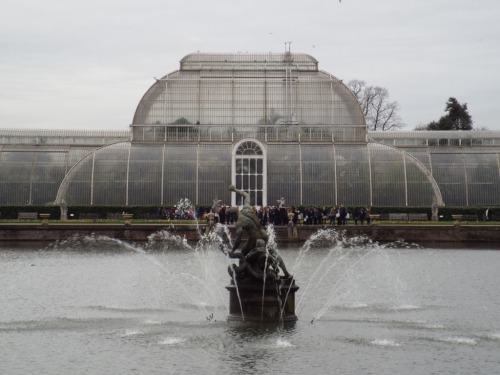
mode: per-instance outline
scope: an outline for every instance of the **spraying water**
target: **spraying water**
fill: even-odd
[[[231,265],[234,260],[228,257],[232,248],[231,233],[226,225],[216,224],[213,230],[203,235],[195,246],[190,246],[184,238],[164,230],[152,234],[143,246],[103,236],[77,236],[65,241],[58,242],[52,245],[52,249],[75,249],[89,251],[127,251],[139,254],[161,271],[165,277],[165,283],[182,289],[185,296],[206,316],[213,316],[214,311],[208,311],[206,306],[223,306],[228,310],[227,295],[221,282],[220,270]],[[394,247],[409,246],[403,242],[393,244],[381,245],[364,236],[348,237],[344,232],[331,229],[320,229],[304,243],[295,259],[292,269],[293,274],[300,274],[302,286],[296,306],[298,315],[311,314],[313,321],[320,319],[334,306],[343,300],[354,299],[356,295],[363,294],[362,279],[371,272],[361,271],[366,259],[373,256],[386,259],[385,253]],[[169,254],[175,251],[185,251],[191,254],[193,262],[182,269],[173,269],[169,265]],[[270,225],[267,229],[269,240],[266,246],[267,254],[279,255],[275,229]],[[190,288],[196,284],[207,302],[201,303]],[[400,281],[393,282],[392,287],[404,288]],[[288,293],[280,304],[284,307]],[[305,275],[302,269],[307,266],[309,270]],[[264,279],[263,295],[264,295],[266,280]],[[233,282],[237,284],[237,280],[233,277]],[[391,265],[385,265],[386,270]]]

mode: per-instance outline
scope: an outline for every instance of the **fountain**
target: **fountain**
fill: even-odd
[[[269,236],[262,226],[251,205],[249,194],[230,185],[229,190],[243,196],[244,205],[241,210],[231,208],[237,216],[236,225],[236,238],[230,251],[223,250],[230,259],[238,259],[238,264],[232,264],[227,268],[232,282],[225,288],[230,292],[228,322],[241,322],[255,324],[292,324],[298,320],[295,314],[295,292],[299,289],[293,277],[288,271],[274,244],[269,242]],[[248,236],[242,247],[238,250],[243,238],[244,232]]]
[[[277,252],[272,225],[266,231],[244,220],[254,218],[244,211],[235,228],[217,223],[209,234],[201,233],[196,246],[167,228],[151,235],[146,242],[136,243],[99,235],[82,235],[52,243],[41,249],[39,243],[0,244],[0,281],[3,285],[0,312],[0,331],[2,335],[0,373],[19,375],[29,373],[108,373],[110,368],[119,373],[159,373],[250,374],[323,372],[333,368],[340,373],[402,373],[410,369],[422,373],[495,373],[500,364],[497,354],[500,342],[498,285],[500,281],[498,270],[499,252],[479,246],[473,250],[424,248],[404,242],[380,244],[365,236],[352,236],[336,227],[325,227],[313,233],[303,245],[292,243]],[[292,327],[282,327],[277,316],[284,322],[297,320]],[[294,294],[294,278],[300,279],[300,289]],[[228,283],[228,265],[232,282]]]

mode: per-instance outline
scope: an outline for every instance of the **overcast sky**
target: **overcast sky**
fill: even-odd
[[[191,52],[284,52],[286,41],[291,41],[292,52],[309,53],[318,60],[320,68],[345,81],[353,79],[365,80],[368,85],[381,86],[389,90],[391,100],[399,102],[406,131],[444,116],[445,103],[451,95],[461,103],[467,103],[475,128],[486,127],[492,130],[500,130],[499,110],[500,66],[500,0],[494,0],[314,0],[256,0],[243,2],[236,0],[51,0],[1,0],[0,7],[0,128],[127,130],[139,101],[155,79],[178,69],[180,59]]]

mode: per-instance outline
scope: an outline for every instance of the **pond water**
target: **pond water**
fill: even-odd
[[[500,368],[500,293],[500,251],[488,249],[447,249],[425,248],[403,243],[379,245],[364,239],[341,241],[330,232],[301,247],[280,247],[280,252],[300,288],[296,295],[296,312],[299,320],[293,327],[253,328],[231,325],[226,322],[229,294],[225,288],[230,280],[227,271],[228,261],[220,251],[208,247],[201,250],[173,241],[164,232],[162,240],[146,244],[136,244],[98,237],[79,238],[52,244],[4,243],[0,249],[0,334],[0,374],[305,374],[434,374],[493,374]]]

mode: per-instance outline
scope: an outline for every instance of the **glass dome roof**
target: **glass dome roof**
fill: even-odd
[[[288,125],[358,126],[366,129],[364,117],[358,102],[355,97],[343,82],[334,76],[319,70],[317,61],[309,55],[291,53],[271,54],[208,54],[196,53],[188,55],[181,60],[180,69],[164,76],[155,82],[142,98],[136,110],[132,126],[179,125]]]

